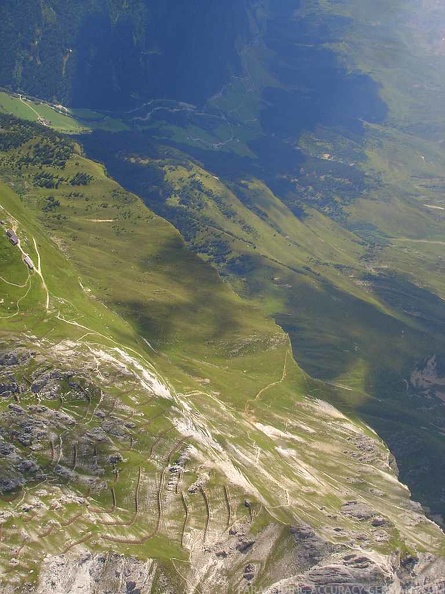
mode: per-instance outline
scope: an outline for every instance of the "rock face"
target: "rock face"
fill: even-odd
[[[392,550],[390,544],[401,509],[417,538],[439,538],[437,526],[429,526],[419,510],[413,510],[404,489],[389,472],[386,449],[355,430],[345,430],[345,420],[334,410],[306,403],[309,418],[326,413],[331,432],[338,417],[338,454],[344,466],[336,501],[311,502],[310,515],[303,520],[299,513],[306,508],[306,494],[315,500],[314,477],[308,470],[300,490],[282,472],[275,484],[271,462],[256,461],[256,470],[274,488],[272,504],[235,467],[212,436],[210,423],[187,409],[187,424],[183,425],[181,394],[167,399],[161,385],[155,389],[146,385],[148,374],[137,376],[139,368],[112,358],[114,351],[103,352],[100,383],[95,375],[97,360],[89,364],[90,349],[72,357],[71,345],[58,348],[57,358],[13,352],[3,355],[0,376],[16,383],[20,393],[0,399],[0,495],[6,500],[0,514],[1,543],[6,553],[0,560],[0,567],[15,572],[0,589],[1,594],[186,594],[209,591],[215,594],[302,592],[322,592],[322,588],[359,586],[361,594],[380,592],[391,586],[391,594],[437,581],[445,570],[435,558],[391,557],[378,551]],[[294,433],[279,431],[285,457],[270,457],[289,472],[296,466]],[[28,583],[27,560],[40,560],[37,583]],[[238,433],[239,447],[233,454],[255,460]],[[225,408],[218,419],[217,431],[227,421]],[[285,516],[274,516],[269,510],[288,508]],[[327,496],[332,486],[317,480]],[[131,394],[130,406],[116,396]],[[372,493],[365,475],[372,470]],[[315,474],[316,466],[297,459]],[[318,455],[320,440],[317,436],[314,450]],[[233,430],[232,416],[226,430]],[[172,549],[161,550],[166,541]],[[391,498],[398,504],[393,511]]]
[[[443,592],[445,585],[445,560],[434,558],[429,555],[422,555],[414,560],[410,557],[412,563],[393,557],[388,559],[383,556],[355,551],[344,555],[333,555],[305,573],[279,582],[268,588],[263,590],[264,594],[280,594],[286,592],[304,592],[308,594],[314,594],[318,592],[358,592],[362,594],[380,593],[399,594],[414,592],[421,594],[429,592]]]
[[[150,560],[143,562],[131,557],[124,557],[116,554],[96,555],[86,553],[75,559],[63,556],[50,557],[45,562],[35,594],[72,594],[76,593],[89,594],[149,594],[152,590],[154,579],[156,575],[156,564]]]
[[[382,555],[367,554],[357,550],[345,553],[333,552],[311,568],[297,575],[279,580],[268,586],[254,586],[258,562],[250,562],[242,564],[239,571],[241,579],[235,589],[227,589],[226,592],[277,594],[300,592],[311,594],[327,592],[358,592],[362,594],[386,593],[393,594],[443,592],[445,587],[445,560],[426,555],[401,559],[394,556],[390,558]],[[153,560],[142,561],[113,553],[96,555],[87,552],[76,556],[54,556],[45,558],[37,586],[26,589],[29,594],[137,594],[186,594],[193,592],[193,572],[199,568],[191,567],[189,586],[179,586],[171,580],[163,567]],[[212,589],[212,577],[210,572],[201,583],[202,591],[221,591],[215,583]],[[260,559],[265,550],[263,542],[252,554],[252,558],[259,554]],[[12,594],[13,590],[5,590],[5,594]],[[209,556],[214,556],[214,551],[208,551]],[[288,552],[290,562],[292,550]]]
[[[61,410],[51,408],[42,404],[43,400],[50,404],[54,401],[76,403],[77,407],[87,407],[100,400],[102,393],[91,381],[87,374],[80,370],[51,368],[30,350],[20,348],[0,353],[0,396],[3,400],[4,406],[0,419],[0,462],[2,470],[0,477],[0,496],[16,492],[27,484],[52,478],[86,485],[91,488],[103,486],[98,477],[124,459],[112,444],[111,437],[121,441],[126,435],[126,428],[111,414],[108,418],[102,411],[102,417],[94,415],[96,425],[84,430],[78,418]],[[27,365],[31,363],[35,368],[31,373]],[[101,454],[96,452],[100,444]]]
[[[342,510],[344,514],[350,517],[355,518],[360,521],[366,521],[372,519],[375,514],[372,509],[371,509],[366,505],[357,501],[348,501],[342,506]]]
[[[434,355],[418,364],[411,374],[410,379],[410,386],[425,396],[432,396],[444,402],[445,402],[445,376],[444,365],[442,361],[438,361],[437,356]]]
[[[321,539],[310,526],[301,524],[296,526],[291,526],[290,531],[298,548],[295,556],[298,560],[299,565],[306,569],[311,567],[322,560],[327,555],[334,551],[335,547]]]

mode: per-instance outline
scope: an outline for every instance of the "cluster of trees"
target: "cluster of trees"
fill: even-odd
[[[42,210],[45,212],[51,212],[55,210],[56,208],[60,206],[60,201],[53,196],[48,196],[45,200],[45,204]]]
[[[51,134],[51,137],[37,142],[32,146],[32,154],[30,163],[36,165],[48,165],[53,167],[64,168],[67,161],[73,154],[74,150],[73,143],[65,139],[54,134]]]
[[[70,185],[75,186],[83,186],[88,185],[92,180],[93,178],[94,177],[84,172],[77,172],[69,181]]]
[[[24,122],[8,115],[0,114],[0,151],[8,151],[20,147],[34,136],[36,129],[32,123]]]
[[[81,105],[98,109],[120,109],[135,105],[135,98],[171,98],[201,104],[224,85],[229,76],[239,67],[238,43],[240,35],[250,30],[247,9],[248,0],[228,0],[221,2],[170,0],[133,0],[126,2],[119,0],[49,0],[42,2],[31,0],[2,0],[0,8],[0,86],[67,105]]]
[[[59,177],[47,171],[43,171],[36,174],[33,179],[34,184],[39,187],[49,188],[58,188],[61,180]]]
[[[196,173],[190,176],[187,183],[183,184],[178,194],[180,198],[180,203],[191,210],[196,210],[204,207],[206,203],[206,198],[217,206],[220,212],[228,219],[239,225],[245,233],[251,234],[255,234],[254,228],[242,217],[238,213],[229,202],[227,197],[222,196],[205,186]]]
[[[338,161],[319,159],[315,157],[308,157],[296,173],[287,176],[275,177],[265,180],[272,190],[288,207],[298,218],[304,218],[306,208],[315,208],[337,220],[344,220],[344,211],[345,207],[356,201],[366,190],[370,190],[378,181],[366,176],[364,172],[358,165],[343,163]]]
[[[74,153],[74,143],[69,139],[59,136],[54,132],[32,122],[23,121],[8,115],[0,114],[0,151],[10,151],[14,149],[22,149],[20,157],[17,162],[19,166],[37,165],[38,166],[49,166],[63,169],[67,161]]]

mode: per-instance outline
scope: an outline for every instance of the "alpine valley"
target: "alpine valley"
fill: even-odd
[[[445,587],[445,7],[441,0],[0,0],[0,592],[6,594],[220,594],[260,593],[365,594],[440,593]]]

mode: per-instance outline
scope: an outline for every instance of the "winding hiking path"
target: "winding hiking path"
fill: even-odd
[[[282,383],[285,379],[287,374],[287,363],[289,354],[289,350],[287,350],[285,356],[282,375],[280,379],[270,383],[261,389],[254,398],[247,401],[245,405],[244,412],[246,414],[249,407],[249,403],[255,402],[259,400],[262,394],[271,388]]]
[[[37,265],[33,261],[35,273],[41,278],[43,288],[46,294],[46,311],[49,311],[50,299],[49,291],[46,284],[44,277],[41,270],[41,259],[39,250],[37,246],[37,243],[34,237],[32,237],[34,247],[37,257]],[[16,233],[19,226],[20,226],[19,222],[15,217],[11,215],[7,209],[0,205],[0,207],[10,218],[12,222],[12,228]],[[20,238],[18,238],[18,242],[17,247],[22,255],[23,259],[29,255],[23,250]],[[1,279],[10,284],[14,283],[9,283],[5,279]]]

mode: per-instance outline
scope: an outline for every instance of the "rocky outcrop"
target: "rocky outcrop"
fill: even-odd
[[[189,594],[195,591],[196,578],[200,576],[199,586],[202,591],[277,594],[292,592],[302,592],[309,594],[332,592],[356,592],[360,594],[422,594],[443,592],[445,587],[445,560],[429,555],[388,557],[380,554],[360,551],[327,552],[326,543],[318,542],[322,559],[307,569],[283,579],[270,577],[266,586],[263,578],[257,585],[256,580],[264,557],[271,550],[261,538],[251,551],[251,560],[239,563],[239,554],[226,542],[227,551],[223,554],[215,549],[208,549],[205,555],[219,558],[219,571],[229,579],[225,586],[220,578],[216,583],[211,571],[203,575],[201,563],[191,564],[187,580],[180,585],[171,570],[150,559],[144,561],[114,553],[102,554],[92,554],[86,551],[79,555],[48,556],[44,561],[37,585],[26,590],[30,594],[114,594]],[[289,568],[294,562],[293,555],[301,544],[297,542],[283,553]],[[301,535],[302,541],[312,540],[311,548],[315,543],[312,536]],[[269,528],[263,533],[267,536],[272,536]],[[11,594],[15,591],[4,591]]]
[[[332,483],[325,483],[314,461],[303,461],[308,442],[301,448],[291,429],[277,431],[285,457],[253,453],[239,433],[231,443],[238,466],[232,464],[226,450],[212,437],[227,421],[225,407],[213,428],[200,411],[192,412],[178,394],[174,407],[163,391],[154,399],[151,387],[139,392],[138,376],[122,365],[112,365],[110,353],[104,353],[99,381],[94,374],[97,363],[82,366],[75,358],[42,361],[38,356],[21,365],[18,354],[8,356],[0,374],[9,374],[20,388],[19,394],[1,399],[0,432],[1,490],[8,515],[0,516],[3,544],[10,543],[2,567],[15,570],[15,588],[1,593],[14,594],[187,594],[210,591],[214,594],[303,591],[322,594],[324,588],[358,586],[360,594],[391,588],[391,594],[398,594],[417,584],[432,583],[440,574],[433,556],[424,566],[419,556],[389,557],[377,552],[398,534],[398,513],[416,530],[416,539],[438,537],[435,526],[422,526],[421,510],[413,510],[405,491],[390,473],[387,451],[378,441],[347,427],[347,421],[334,410],[307,402],[308,420],[327,412],[329,432],[334,430],[338,418],[337,437],[324,445],[336,448],[343,466],[343,481],[337,480],[337,496],[330,501]],[[25,584],[27,575],[23,560],[42,558],[37,585]],[[130,394],[135,407],[124,404],[115,396],[116,385],[125,397]],[[189,423],[170,425],[169,414],[176,420],[183,414]],[[299,459],[301,472],[293,483],[289,479]],[[258,475],[250,474],[245,461],[255,465]],[[166,554],[161,548],[167,538],[172,548]],[[226,431],[236,428],[231,415]],[[254,487],[265,479],[262,488],[267,497]],[[365,482],[372,468],[373,481]],[[25,526],[20,534],[15,526]],[[317,500],[316,485],[322,496]]]
[[[409,380],[409,384],[411,388],[427,397],[433,397],[437,398],[443,402],[445,402],[445,372],[443,362],[438,360],[437,355],[433,355],[418,364],[412,372]]]
[[[17,348],[10,351],[6,351],[0,352],[0,368],[5,367],[13,367],[25,364],[34,356],[33,352],[27,349],[23,348]]]
[[[62,369],[51,367],[34,352],[21,348],[0,352],[0,397],[4,403],[0,420],[0,462],[2,471],[0,478],[0,495],[16,492],[28,483],[49,479],[86,485],[94,490],[103,488],[103,482],[96,478],[123,461],[123,456],[115,449],[112,438],[123,439],[127,434],[127,428],[116,417],[101,411],[101,416],[95,414],[94,401],[99,402],[103,394],[83,371],[69,368]],[[80,416],[50,407],[53,400],[63,403],[72,401],[82,411]],[[84,428],[82,415],[89,410],[94,421],[85,417],[87,424]],[[98,454],[98,445],[102,450]],[[50,405],[45,407],[43,401]]]
[[[87,552],[78,557],[67,557],[63,555],[47,558],[44,562],[39,582],[34,594],[72,594],[76,593],[89,594],[151,594],[156,574],[156,564],[151,560],[143,562],[131,557],[126,557],[115,554],[102,554],[93,555]]]
[[[406,594],[410,593],[423,594],[430,592],[440,593],[444,591],[445,583],[445,560],[428,555],[421,555],[415,558],[409,556],[402,558],[395,556],[387,557],[373,553],[367,553],[360,551],[352,551],[342,555],[334,555],[303,574],[282,580],[270,587],[263,590],[264,594],[280,594],[286,592],[304,592],[308,594],[314,594],[324,592],[355,592],[362,594],[386,593],[391,594]]]

